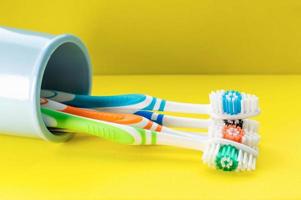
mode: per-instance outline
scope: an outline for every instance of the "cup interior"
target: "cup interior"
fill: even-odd
[[[63,91],[72,93],[81,94],[87,94],[89,90],[90,74],[89,70],[87,70],[89,67],[89,62],[85,54],[79,46],[74,43],[69,42],[61,44],[58,48],[55,49],[46,65],[42,81],[41,89],[46,89]]]
[[[91,79],[90,68],[90,64],[88,56],[86,50],[80,45],[76,43],[72,42],[64,42],[55,48],[51,54],[47,63],[42,77],[42,81],[40,90],[46,89],[51,90],[55,90],[77,94],[89,94],[90,90]],[[70,133],[65,133],[55,129],[47,128],[44,123],[42,129],[43,135],[48,139],[52,141],[61,141],[61,139],[56,139],[56,136],[70,135]],[[40,112],[40,120],[43,123],[42,116]],[[50,133],[55,137],[48,137]]]

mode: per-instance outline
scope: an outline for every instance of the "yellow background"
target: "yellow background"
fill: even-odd
[[[61,144],[54,144],[39,140],[0,135],[0,200],[15,199],[79,199],[253,199],[301,199],[301,147],[300,119],[301,107],[301,76],[236,75],[152,76],[122,76],[95,76],[93,94],[98,95],[122,93],[145,93],[172,100],[208,103],[208,92],[220,88],[234,88],[259,95],[262,114],[257,118],[261,124],[260,132],[262,136],[256,172],[247,173],[224,173],[213,170],[201,163],[201,153],[189,150],[178,149],[170,147],[139,147],[116,145],[91,136],[77,135],[69,142]],[[50,1],[0,0],[0,25],[58,34],[63,33],[71,33],[79,36],[87,45],[91,55],[95,74],[136,74],[257,73],[279,73],[292,74],[301,72],[301,1],[297,0],[227,0],[135,0],[54,0]]]
[[[96,74],[106,74],[187,73],[301,73],[301,0],[295,0],[145,0],[53,0],[49,1],[33,0],[0,0],[0,25],[22,28],[51,33],[72,33],[77,35],[85,41],[90,51]]]
[[[300,128],[301,76],[244,76],[240,75],[234,76],[181,76],[177,76],[100,76],[94,77],[93,95],[137,92],[150,94],[172,100],[208,103],[208,93],[217,88],[234,88],[254,93],[260,97],[260,105],[263,113],[257,118],[261,124],[260,130],[261,136],[260,150],[256,171],[249,173],[224,173],[209,168],[201,162],[201,152],[160,146],[129,146],[114,144],[92,136],[84,135],[76,135],[71,141],[61,144],[50,143],[40,140],[0,135],[0,200],[38,200],[57,199],[61,200],[118,199],[150,199],[220,199],[224,200],[247,199],[301,199],[301,150],[300,146],[301,136]]]

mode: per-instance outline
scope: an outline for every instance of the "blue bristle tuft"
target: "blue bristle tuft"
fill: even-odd
[[[240,92],[232,90],[229,90],[224,93],[222,98],[223,107],[223,111],[227,114],[233,115],[238,114],[241,112],[241,104],[242,96]]]

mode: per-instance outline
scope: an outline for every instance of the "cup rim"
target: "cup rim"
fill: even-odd
[[[55,142],[63,142],[68,140],[74,135],[69,133],[63,134],[57,134],[59,135],[54,134],[49,131],[44,123],[40,109],[40,96],[41,88],[45,70],[49,60],[54,52],[61,46],[66,43],[72,43],[79,47],[79,48],[83,53],[86,59],[87,63],[87,67],[89,71],[89,78],[87,94],[90,94],[91,90],[91,83],[92,71],[91,62],[89,57],[88,50],[78,37],[68,34],[63,34],[57,36],[50,40],[48,44],[44,47],[40,54],[34,67],[36,76],[33,76],[33,85],[31,93],[31,99],[34,105],[33,114],[36,119],[33,121],[36,123],[34,126],[39,136],[44,139],[48,141]]]

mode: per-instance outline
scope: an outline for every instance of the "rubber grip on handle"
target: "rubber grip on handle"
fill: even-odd
[[[96,96],[80,95],[76,95],[76,96],[72,101],[66,102],[64,103],[77,107],[87,108],[108,107],[117,107],[133,105],[137,104],[144,101],[146,98],[146,96],[141,94],[125,94],[125,95],[105,96]]]
[[[68,106],[63,110],[62,111],[64,112],[80,116],[95,119],[100,120],[117,123],[120,124],[125,124],[129,125],[141,122],[142,120],[143,119],[139,116],[134,115],[130,114],[125,114],[111,113],[103,112],[92,110],[87,110],[70,106]]]
[[[115,127],[115,126],[104,122],[91,120],[86,118],[72,115],[66,113],[60,112],[45,108],[41,108],[42,113],[54,118],[57,122],[57,128],[67,129],[72,130],[77,132],[81,132],[97,136],[115,142],[123,144],[133,144],[135,141],[135,139],[131,134],[119,127]]]

